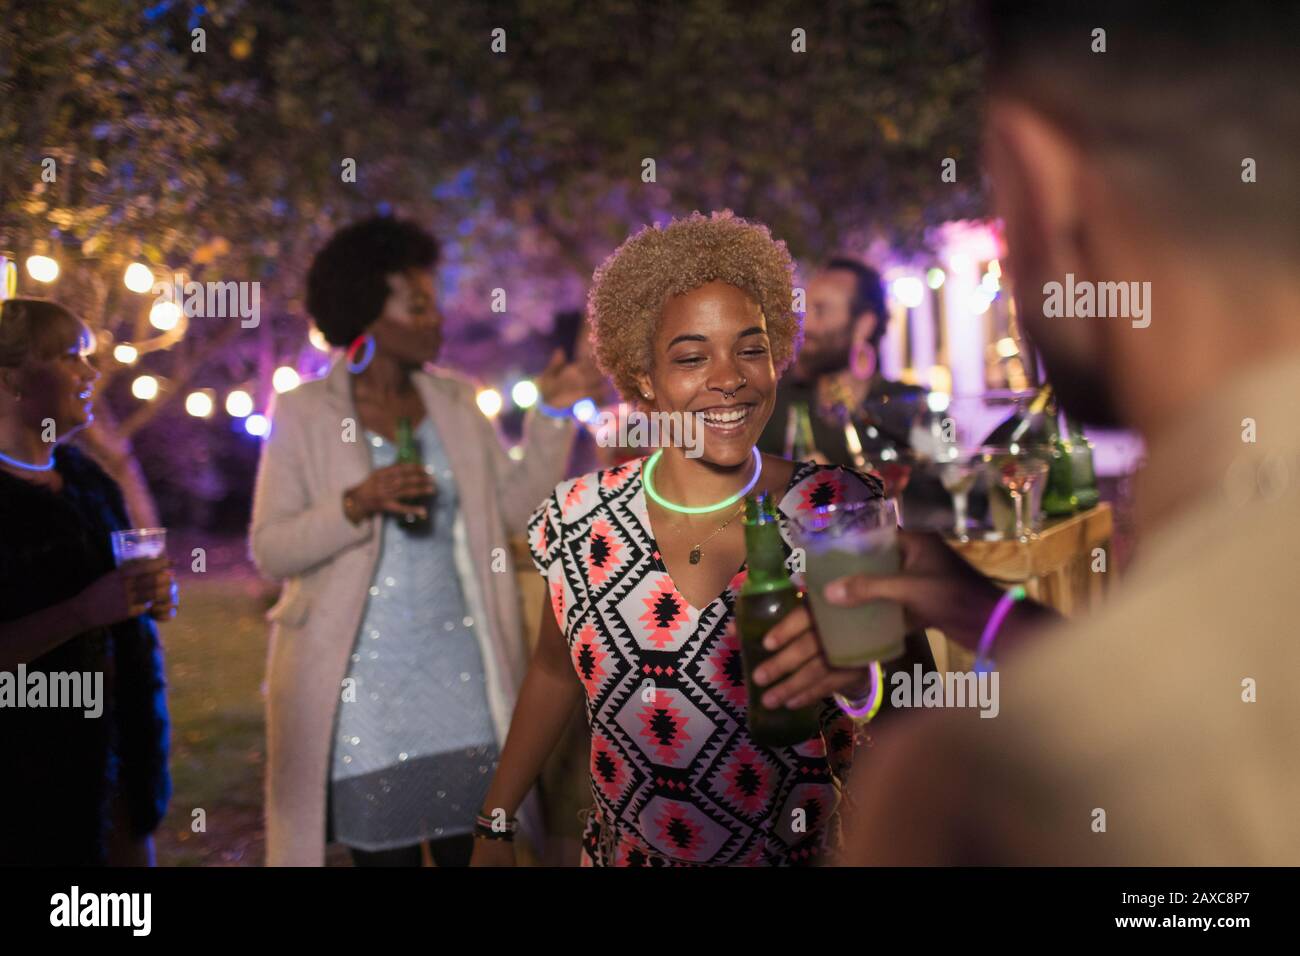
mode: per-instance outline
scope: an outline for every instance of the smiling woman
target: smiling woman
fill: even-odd
[[[610,376],[624,398],[633,399],[641,392],[639,375],[651,366],[652,341],[663,307],[672,297],[688,293],[716,280],[745,293],[763,317],[771,340],[773,370],[778,375],[792,363],[799,344],[800,323],[793,309],[793,264],[784,243],[772,238],[767,227],[721,211],[707,218],[698,212],[663,227],[649,225],[628,239],[595,273],[587,305],[596,362]]]
[[[651,456],[563,482],[538,506],[529,523],[529,547],[550,599],[500,763],[480,816],[485,820],[512,815],[548,756],[577,701],[584,701],[591,728],[592,807],[583,836],[583,865],[795,865],[816,862],[834,843],[839,771],[849,763],[861,735],[828,698],[833,691],[865,691],[867,672],[827,670],[811,631],[804,631],[776,653],[781,705],[818,707],[819,733],[793,746],[765,747],[751,737],[734,608],[747,574],[740,499],[749,492],[767,492],[777,504],[783,537],[788,517],[821,504],[880,496],[879,483],[854,471],[761,455],[754,445],[773,407],[777,376],[794,360],[800,325],[792,309],[792,263],[786,248],[763,226],[726,214],[696,214],[661,227],[646,227],[621,245],[595,274],[588,307],[595,358],[621,392],[652,415],[692,417],[703,427],[702,450],[665,440]],[[482,866],[513,863],[510,844],[484,827],[473,859]]]
[[[166,761],[169,734],[160,642],[155,622],[175,616],[176,588],[166,558],[116,564],[111,546],[111,533],[131,527],[119,488],[97,464],[66,441],[92,422],[92,387],[99,374],[86,357],[93,340],[85,324],[61,305],[47,300],[15,298],[0,307],[0,672],[15,669],[31,683],[103,682],[103,708],[97,715],[54,698],[14,708],[0,693],[0,740],[5,741],[6,783],[0,791],[0,864],[143,864],[151,861],[150,835],[163,816],[171,790]]]

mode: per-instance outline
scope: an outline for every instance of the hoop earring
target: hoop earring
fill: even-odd
[[[358,374],[366,369],[374,357],[376,347],[373,335],[364,333],[355,339],[347,351],[346,358],[348,370],[354,374]],[[356,352],[364,345],[364,356],[358,364],[355,359]]]

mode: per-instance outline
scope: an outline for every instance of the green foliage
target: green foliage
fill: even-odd
[[[270,333],[245,332],[222,350],[227,376],[238,379],[299,347],[305,334],[300,285],[310,254],[332,229],[383,204],[427,222],[445,243],[452,273],[448,310],[469,322],[489,322],[486,289],[507,287],[533,327],[545,330],[551,308],[575,305],[592,268],[637,224],[671,215],[726,207],[768,223],[807,262],[883,235],[897,246],[918,247],[931,224],[980,213],[982,200],[975,170],[978,58],[956,0],[876,0],[813,6],[789,2],[581,3],[556,0],[420,5],[408,0],[225,2],[141,4],[93,0],[34,5],[4,0],[0,57],[0,248],[26,254],[43,241],[57,244],[69,280],[56,291],[124,339],[144,335],[147,302],[122,290],[119,270],[134,257],[219,280],[261,280]],[[58,182],[42,183],[40,161],[48,155],[58,160]],[[940,162],[957,159],[958,183],[940,182]],[[357,183],[341,181],[342,159],[356,159]],[[655,159],[657,183],[641,182],[642,160]],[[492,30],[505,29],[506,53],[491,52]],[[806,30],[807,53],[792,52],[794,29]],[[195,25],[206,31],[206,52],[191,50]],[[202,341],[218,331],[193,327],[188,337]]]

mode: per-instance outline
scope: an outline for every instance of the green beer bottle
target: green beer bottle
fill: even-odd
[[[762,706],[761,698],[770,687],[759,688],[752,680],[753,671],[771,655],[761,644],[768,631],[797,606],[801,597],[791,581],[785,561],[775,507],[766,491],[747,497],[744,522],[747,557],[747,576],[738,596],[736,607],[737,625],[748,693],[748,723],[752,739],[760,745],[774,748],[799,744],[819,734],[819,702],[797,710],[780,707],[773,710]]]
[[[1078,423],[1070,421],[1067,416],[1066,423],[1070,436],[1072,474],[1075,493],[1080,511],[1096,507],[1100,499],[1094,467],[1092,454],[1093,446]]]
[[[433,531],[433,496],[419,496],[401,499],[402,504],[410,506],[420,506],[426,509],[425,517],[406,514],[395,516],[399,527],[409,535],[420,537],[431,535]],[[397,440],[398,446],[396,464],[412,463],[423,466],[423,460],[413,435],[410,419],[403,417],[397,421]]]
[[[1047,484],[1041,502],[1042,509],[1048,516],[1057,517],[1068,516],[1077,509],[1078,503],[1073,488],[1073,469],[1069,443],[1063,438],[1058,423],[1058,414],[1054,402],[1049,402],[1046,412],[1045,435],[1052,449]]]
[[[814,441],[809,403],[802,401],[793,401],[789,407],[785,440],[785,458],[794,461],[807,460],[813,456],[819,454]]]

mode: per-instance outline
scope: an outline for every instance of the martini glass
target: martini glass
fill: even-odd
[[[1046,479],[1049,464],[1040,457],[1030,454],[1025,446],[1013,444],[1002,446],[988,446],[982,450],[981,457],[991,474],[1012,499],[1015,513],[1015,535],[1018,540],[1026,541],[1036,537],[1031,522],[1026,514],[1026,502],[1032,498],[1032,491]]]

